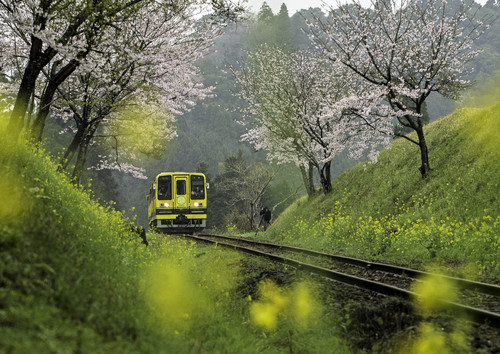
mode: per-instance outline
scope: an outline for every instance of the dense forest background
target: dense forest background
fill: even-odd
[[[201,102],[189,112],[177,117],[177,136],[154,156],[144,156],[142,166],[148,179],[138,179],[118,171],[97,171],[90,169],[85,172],[86,186],[90,185],[96,196],[106,203],[114,202],[114,208],[124,210],[131,219],[135,219],[138,225],[147,226],[147,216],[146,193],[156,174],[163,171],[197,171],[206,173],[210,184],[209,197],[209,227],[221,229],[234,228],[248,231],[257,221],[258,210],[264,205],[272,209],[274,218],[297,198],[305,193],[299,169],[292,165],[277,166],[268,162],[264,152],[254,150],[240,139],[246,128],[241,124],[242,118],[241,108],[246,104],[236,96],[237,88],[230,67],[240,67],[248,54],[264,43],[288,51],[310,48],[310,43],[305,32],[307,18],[325,16],[320,8],[310,8],[290,15],[284,3],[276,15],[265,2],[257,14],[251,14],[244,20],[228,26],[209,55],[198,63],[203,76],[199,79],[207,86],[214,86],[213,95]],[[476,47],[482,50],[473,63],[474,71],[472,78],[477,85],[491,77],[500,69],[500,23],[497,19],[485,34],[476,43]],[[460,104],[437,95],[429,97],[427,108],[428,121],[433,121],[450,113]],[[60,141],[64,135],[58,135],[64,123],[53,120],[52,124],[45,132],[50,151],[60,152],[63,147],[68,146],[68,141]],[[353,161],[345,155],[332,162],[332,177],[336,176],[360,161]],[[477,5],[478,11],[488,13],[496,16],[500,15],[500,7],[497,0],[490,0],[483,6]],[[101,153],[99,145],[95,144],[89,153],[88,164],[92,165]],[[241,194],[241,186],[253,186],[253,190]]]

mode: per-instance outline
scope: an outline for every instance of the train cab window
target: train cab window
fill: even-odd
[[[158,200],[171,200],[172,198],[172,187],[171,176],[161,176],[159,177],[158,178]]]
[[[205,199],[204,179],[203,176],[198,176],[194,175],[192,176],[191,177],[191,199],[196,199],[198,200]]]
[[[177,195],[185,195],[186,193],[186,180],[177,180],[176,183],[176,191]]]

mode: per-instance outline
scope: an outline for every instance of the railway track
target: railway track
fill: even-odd
[[[396,296],[408,299],[421,297],[420,295],[410,290],[411,283],[427,276],[431,276],[435,274],[403,267],[374,262],[370,262],[359,259],[334,255],[296,247],[264,242],[260,242],[239,237],[234,237],[206,234],[202,234],[195,236],[189,235],[185,236],[198,241],[214,243],[252,255],[259,256],[337,281],[371,291],[390,296]],[[455,277],[441,276],[451,282],[462,291],[460,303],[441,300],[451,312],[465,317],[478,323],[486,323],[495,328],[500,328],[500,286],[473,281]],[[473,304],[463,304],[468,302]]]

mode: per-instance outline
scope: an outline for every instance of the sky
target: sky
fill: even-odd
[[[272,8],[274,14],[278,13],[282,3],[286,4],[288,11],[290,17],[297,11],[303,9],[307,9],[310,7],[321,7],[325,3],[333,5],[336,4],[336,0],[266,0],[267,4]],[[247,5],[252,8],[252,12],[257,13],[260,9],[264,0],[247,0]],[[475,0],[477,3],[484,4],[488,0]],[[361,3],[367,5],[371,2],[368,0],[362,0]]]

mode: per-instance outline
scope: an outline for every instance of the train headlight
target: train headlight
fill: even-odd
[[[160,207],[169,207],[169,203],[160,203]]]
[[[196,202],[194,204],[195,208],[196,207],[200,206],[200,203]]]

